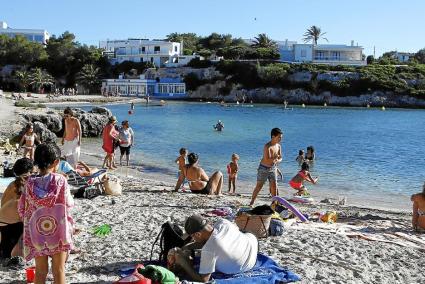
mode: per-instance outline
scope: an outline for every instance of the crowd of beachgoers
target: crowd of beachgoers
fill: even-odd
[[[315,153],[313,145],[299,151],[294,162],[299,164],[299,170],[288,183],[294,194],[291,204],[271,202],[279,195],[278,180],[281,175],[278,164],[282,162],[282,145],[285,132],[278,128],[271,129],[270,140],[264,145],[257,173],[257,183],[250,196],[238,195],[239,154],[229,153],[230,161],[227,165],[227,173],[215,172],[209,175],[198,164],[198,155],[176,144],[179,154],[175,161],[179,173],[175,185],[143,178],[136,170],[131,178],[119,175],[117,168],[131,166],[131,149],[138,140],[127,119],[118,124],[116,116],[111,116],[104,128],[102,138],[103,163],[99,164],[80,154],[84,144],[81,126],[72,109],[68,107],[63,111],[65,133],[57,143],[43,143],[34,131],[32,124],[26,125],[16,152],[10,149],[1,157],[9,159],[14,177],[1,196],[0,221],[0,256],[3,266],[0,270],[6,283],[24,279],[24,271],[33,271],[35,283],[45,283],[46,279],[53,278],[55,283],[79,282],[84,283],[99,281],[112,282],[118,280],[124,267],[135,266],[139,263],[152,264],[138,270],[139,275],[163,275],[162,283],[178,283],[183,279],[205,283],[216,277],[216,271],[229,276],[248,273],[258,265],[258,253],[268,255],[282,268],[281,281],[295,281],[301,279],[302,283],[363,282],[371,283],[400,282],[419,283],[425,280],[419,260],[411,264],[412,259],[424,259],[425,239],[421,233],[425,228],[425,183],[421,192],[412,196],[413,213],[382,211],[349,207],[342,201],[325,200],[319,203],[314,201],[305,183],[316,184],[320,178],[311,176],[310,168],[315,162]],[[266,237],[243,231],[232,221],[241,211],[258,212],[258,199],[269,208],[286,207],[291,210],[278,211],[274,228],[266,233]],[[157,256],[163,263],[150,263],[148,254],[161,227],[167,220],[184,228],[185,235],[178,235],[184,240],[193,240]],[[120,176],[122,190],[116,196],[104,195],[100,185],[109,177]],[[76,176],[87,182],[84,186],[72,187]],[[269,197],[257,196],[267,182]],[[83,199],[75,199],[71,193],[72,188],[77,189]],[[224,132],[224,123],[219,121],[223,125],[213,128]],[[131,103],[129,113],[137,107]],[[222,190],[227,180],[227,190]]]

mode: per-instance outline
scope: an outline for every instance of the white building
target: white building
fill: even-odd
[[[10,37],[14,37],[18,35],[21,35],[27,38],[29,41],[36,42],[43,44],[46,44],[49,38],[50,38],[50,34],[45,30],[39,29],[16,29],[8,27],[7,23],[2,21],[0,21],[0,34],[4,34]]]
[[[275,41],[280,55],[280,61],[290,63],[311,63],[335,65],[365,65],[366,61],[363,58],[363,48],[359,46],[354,46],[354,42],[352,41],[350,46],[330,44],[324,45],[299,44],[295,41],[288,41],[287,39],[284,41]],[[255,42],[250,39],[243,40],[248,44],[251,45]]]
[[[139,79],[124,79],[121,77],[118,79],[107,79],[102,81],[102,94],[106,93],[117,94],[127,96],[147,96],[159,99],[181,99],[187,97],[186,92],[185,85],[186,84],[179,79],[173,78],[162,78],[154,80],[152,79],[145,79],[145,75],[141,75]]]
[[[158,67],[175,67],[187,64],[194,56],[183,56],[183,43],[171,42],[164,40],[133,39],[128,39],[126,40],[108,40],[99,42],[99,47],[105,50],[104,52],[112,64],[121,63],[125,61],[142,62],[149,62],[153,63]]]
[[[337,65],[366,65],[366,62],[363,58],[363,48],[359,46],[354,46],[354,43],[352,42],[351,46],[343,45],[337,45],[329,44],[323,45],[301,44],[295,44],[293,47],[294,55],[293,62],[302,62],[322,64]]]
[[[407,62],[412,58],[414,58],[415,54],[415,53],[402,52],[398,52],[396,51],[394,55],[394,58],[400,62],[404,62],[403,63]]]

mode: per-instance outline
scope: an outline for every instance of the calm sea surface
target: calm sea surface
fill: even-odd
[[[384,111],[379,109],[318,107],[296,108],[285,110],[281,106],[271,105],[231,105],[225,108],[219,104],[168,102],[164,107],[154,106],[136,105],[134,114],[128,115],[129,105],[116,105],[108,106],[120,120],[128,119],[136,134],[136,142],[133,158],[143,163],[147,170],[169,175],[176,175],[177,167],[173,162],[178,155],[179,148],[184,147],[199,154],[201,166],[210,174],[217,169],[226,172],[226,166],[233,152],[240,154],[240,181],[250,185],[255,183],[257,166],[261,157],[263,145],[270,139],[270,130],[274,127],[280,127],[284,132],[282,146],[284,159],[280,167],[284,175],[284,183],[282,187],[288,189],[287,182],[297,171],[298,165],[295,161],[298,151],[310,145],[315,146],[317,159],[312,169],[313,176],[320,176],[319,184],[311,188],[318,191],[336,192],[334,194],[361,195],[369,194],[404,198],[412,193],[420,191],[425,178],[425,110],[388,109]],[[213,126],[219,118],[226,125],[222,133],[213,130]],[[251,193],[252,187],[245,190]]]

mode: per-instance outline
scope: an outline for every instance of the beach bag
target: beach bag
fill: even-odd
[[[152,246],[151,251],[150,260],[152,260],[153,251],[158,241],[159,241],[160,252],[159,253],[159,261],[163,264],[167,264],[167,257],[169,250],[178,247],[180,248],[191,241],[191,237],[185,237],[182,229],[176,224],[172,223],[168,221],[161,226],[161,229],[154,242]]]
[[[101,183],[97,183],[92,185],[80,187],[74,195],[74,198],[81,198],[92,199],[100,195],[103,195],[104,191],[103,185]]]
[[[265,238],[267,237],[273,211],[268,205],[263,205],[255,208],[250,211],[243,212],[237,215],[235,221],[240,230],[244,232],[248,232],[254,234],[258,238]]]
[[[102,180],[102,183],[105,190],[105,194],[108,195],[117,196],[122,194],[122,188],[120,179],[118,177],[111,175],[105,175]]]
[[[278,219],[272,218],[270,223],[269,232],[269,236],[280,236],[284,234],[284,222]]]
[[[4,162],[3,164],[4,168],[3,173],[3,177],[6,178],[11,177],[15,177],[15,175],[13,171],[13,163]]]

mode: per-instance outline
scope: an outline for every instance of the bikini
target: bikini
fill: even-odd
[[[417,210],[418,216],[425,216],[425,211],[423,211],[419,209]]]
[[[303,187],[303,183],[301,182],[296,182],[292,180],[289,183],[290,186],[294,189],[298,190],[302,188]],[[300,172],[299,170],[298,175],[304,179],[306,179],[306,175],[301,171]]]
[[[24,136],[25,142],[24,148],[25,147],[27,149],[32,149],[34,146],[34,141],[35,139],[34,134],[30,135],[25,134]],[[26,145],[28,141],[30,142],[31,146]]]
[[[208,189],[209,183],[209,181],[208,181],[204,188],[200,190],[194,190],[190,189],[192,193],[197,194],[209,194],[210,192],[209,187]],[[196,182],[201,180],[191,180],[187,178],[187,172],[188,168],[186,166],[184,175],[187,181],[188,181],[189,187],[190,187],[191,182]]]

